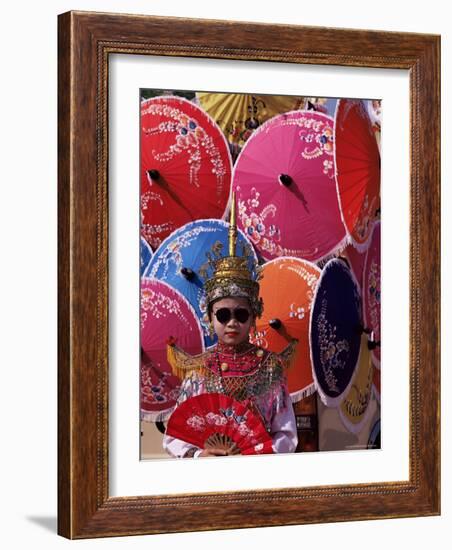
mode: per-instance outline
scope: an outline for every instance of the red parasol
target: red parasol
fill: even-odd
[[[141,106],[141,200],[142,234],[153,248],[157,247],[171,232],[188,222],[203,218],[221,218],[224,214],[230,192],[232,162],[227,142],[220,128],[202,109],[184,98],[167,96],[153,98],[143,102]]]
[[[380,155],[372,125],[367,109],[362,100],[338,100],[336,111],[335,130],[335,153],[337,189],[341,211],[342,218],[354,246],[363,250],[367,248],[372,226],[380,207]]]

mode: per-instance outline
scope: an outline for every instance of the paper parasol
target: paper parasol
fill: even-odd
[[[142,236],[140,239],[140,276],[143,276],[145,272],[152,257],[153,253],[152,249],[145,239]]]
[[[233,176],[233,189],[236,193],[238,204],[238,224],[265,260],[283,256],[293,256],[312,261],[318,261],[329,255],[344,243],[345,229],[341,219],[335,181],[335,169],[333,151],[333,118],[313,111],[295,111],[276,116],[260,127],[246,143],[235,164]]]
[[[141,109],[141,227],[142,234],[153,248],[157,247],[170,233],[188,222],[203,218],[221,218],[225,212],[230,192],[232,162],[228,145],[221,130],[211,118],[200,108],[184,98],[166,96],[153,98],[142,102]]]
[[[338,259],[333,259],[326,264],[318,282],[311,312],[310,327],[310,344],[314,378],[316,386],[322,401],[327,407],[337,407],[348,393],[356,368],[359,354],[362,329],[361,308],[361,302],[358,285],[346,263]]]
[[[368,245],[368,239],[371,233],[373,223],[378,214],[380,206],[380,154],[367,109],[362,100],[338,100],[335,120],[334,151],[336,166],[336,173],[337,189],[341,211],[343,221],[353,244],[361,250],[365,250]]]
[[[297,96],[286,96],[241,94],[200,92],[196,94],[200,104],[218,124],[225,134],[229,142],[241,148],[256,129],[273,116],[304,107],[305,98]]]
[[[260,281],[260,295],[263,299],[264,309],[262,317],[256,320],[256,330],[250,340],[257,345],[275,352],[281,352],[292,339],[298,340],[295,356],[287,372],[289,391],[293,402],[297,402],[315,391],[308,341],[309,337],[309,321],[312,303],[317,282],[320,276],[321,271],[316,265],[301,259],[289,257],[283,257],[270,261],[263,265],[261,271],[262,277]]]
[[[368,343],[368,338],[366,334],[361,335],[361,344],[358,365],[355,374],[353,378],[353,382],[347,394],[339,407],[339,415],[345,427],[352,433],[359,433],[362,429],[368,418],[370,409],[368,405],[370,401],[372,393],[372,384],[373,370]]]
[[[173,374],[166,357],[167,351],[167,340],[172,336],[184,350],[193,355],[200,353],[204,350],[201,328],[195,312],[188,302],[179,292],[163,282],[150,279],[141,279],[141,334],[141,419],[149,421],[161,421],[167,418],[175,405],[179,393],[180,381],[178,377]]]
[[[196,312],[201,324],[206,348],[216,343],[216,336],[212,337],[209,332],[209,320],[207,314],[207,306],[203,284],[213,273],[213,261],[228,254],[228,234],[229,224],[221,220],[207,219],[190,223],[182,227],[170,235],[155,252],[147,270],[146,275],[157,278],[177,289],[184,295]],[[238,230],[236,252],[237,256],[247,256],[247,265],[256,278],[257,257],[253,248],[242,232]]]

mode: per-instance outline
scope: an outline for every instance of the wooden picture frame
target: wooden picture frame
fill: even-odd
[[[82,12],[69,12],[59,16],[58,173],[58,284],[59,302],[58,325],[58,456],[58,533],[68,538],[80,538],[251,527],[433,515],[440,514],[440,124],[440,37],[431,35],[200,20]],[[391,482],[141,497],[109,497],[108,480],[108,387],[109,371],[108,348],[108,99],[109,55],[122,53],[142,55],[176,56],[360,67],[408,69],[410,77],[410,263],[409,480]]]

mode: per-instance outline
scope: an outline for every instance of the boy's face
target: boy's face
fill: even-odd
[[[212,311],[212,319],[215,332],[220,342],[229,345],[236,345],[249,340],[249,332],[254,319],[251,310],[249,302],[246,298],[240,297],[229,297],[217,301],[213,304]],[[230,310],[229,315],[229,321],[221,323],[217,318],[217,314],[221,320],[222,315],[217,312],[222,309],[226,309]],[[242,318],[247,315],[243,313],[243,309],[248,312],[248,319],[244,322],[240,322],[236,317]]]

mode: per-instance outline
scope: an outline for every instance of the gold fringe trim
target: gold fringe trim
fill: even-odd
[[[284,349],[284,350],[279,353],[275,354],[278,358],[280,362],[284,369],[289,369],[293,365],[298,341],[297,339],[293,339]]]
[[[172,368],[172,372],[182,380],[194,371],[199,372],[203,370],[205,357],[209,352],[205,352],[201,354],[192,356],[174,344],[167,344],[167,359]]]

